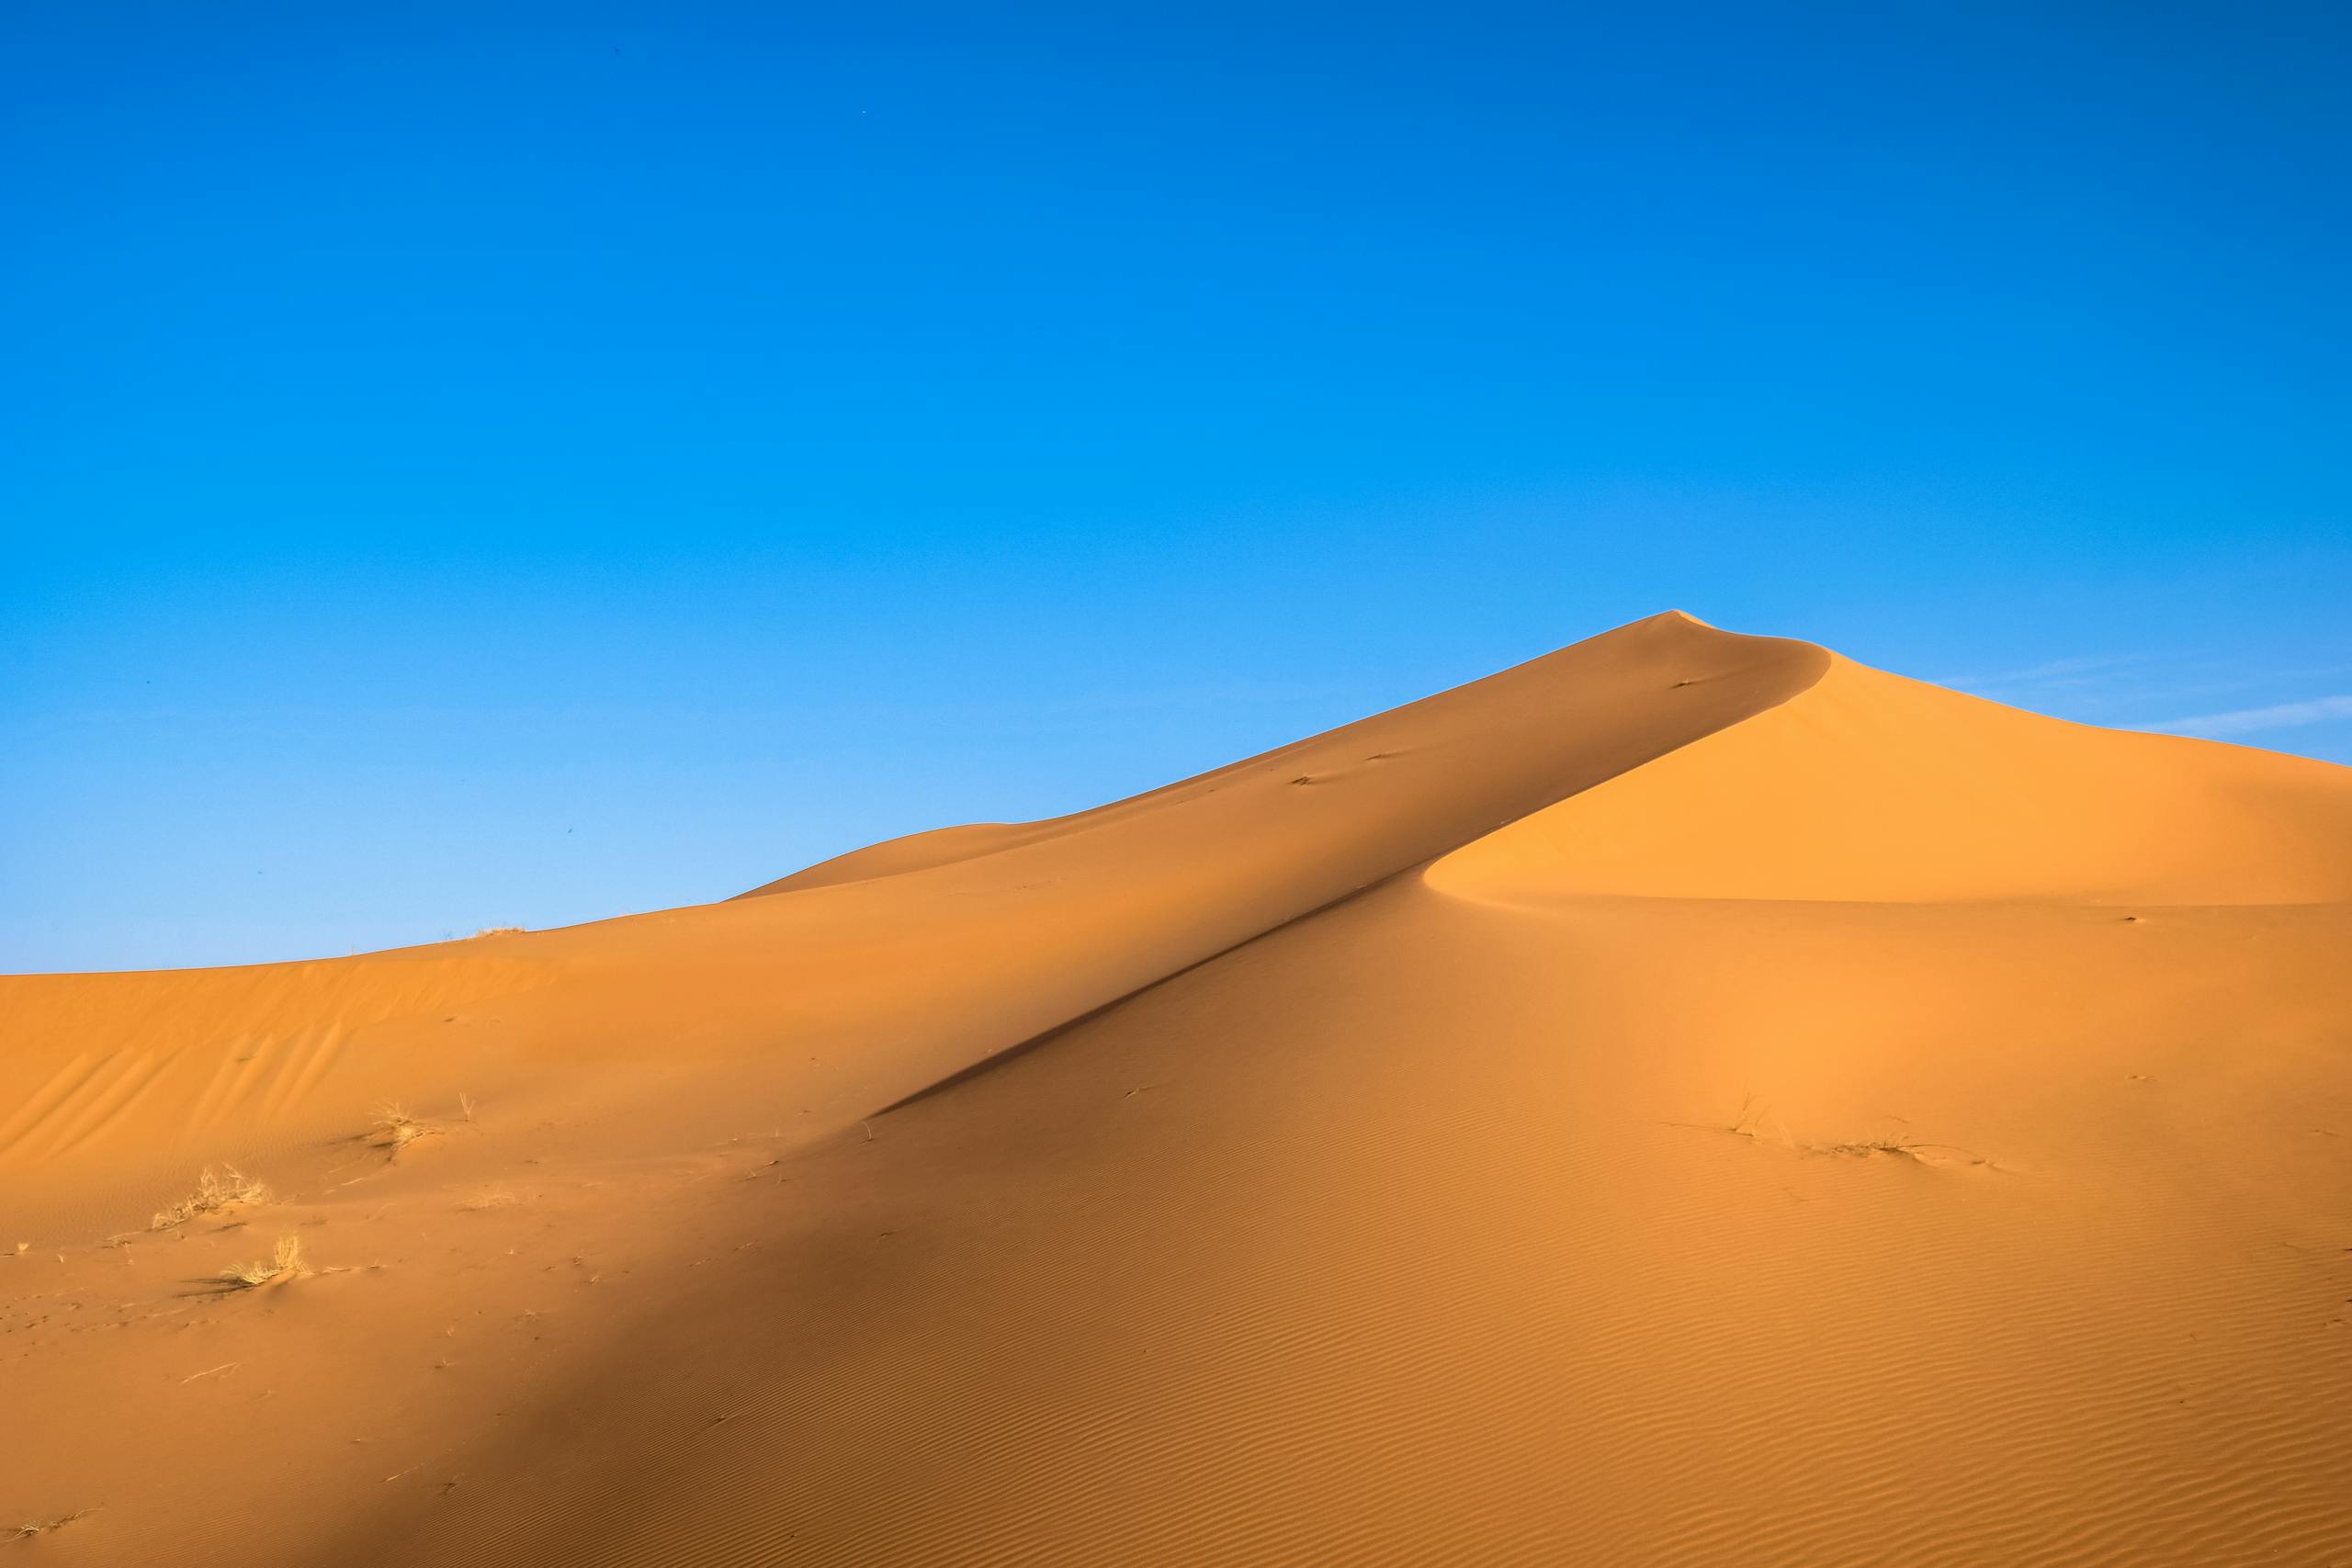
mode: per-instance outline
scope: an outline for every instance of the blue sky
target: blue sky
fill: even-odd
[[[0,378],[0,970],[275,960],[706,900],[899,831],[1077,810],[1410,699],[1670,604],[2070,718],[2213,735],[2352,762],[2352,521],[2346,13],[2340,6],[1325,6],[85,4],[12,16],[0,89],[11,241],[0,253],[7,369]]]

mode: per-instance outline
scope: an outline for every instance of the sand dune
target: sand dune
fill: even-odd
[[[871,847],[707,907],[344,959],[212,971],[0,978],[0,1524],[63,1522],[0,1551],[76,1563],[2352,1563],[2352,772],[2267,752],[2068,726],[1871,671],[1804,643],[1732,635],[1668,614],[1454,691],[1134,799],[1052,822],[956,828]],[[269,1183],[270,1201],[156,1223],[224,1164]],[[220,1269],[269,1258],[290,1235],[311,1271],[232,1289]]]

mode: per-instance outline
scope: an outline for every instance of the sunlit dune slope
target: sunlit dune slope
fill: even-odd
[[[1068,819],[945,829],[854,852],[724,903],[555,931],[253,970],[0,980],[0,1521],[62,1522],[11,1550],[83,1563],[2219,1563],[2352,1560],[2352,773],[2295,758],[2061,725],[1871,671],[1798,642],[1736,637],[1669,615],[1217,773]],[[276,1187],[270,1202],[153,1226],[205,1162],[234,1159]],[[208,1280],[294,1235],[319,1272],[221,1294]],[[418,1120],[368,1135],[378,1100]]]
[[[1541,890],[1680,897],[1922,901],[2010,899],[2116,903],[2227,904],[2326,902],[2352,897],[2352,830],[2346,830],[2345,770],[2306,759],[2177,738],[2094,729],[2018,711],[1833,658],[1824,676],[1792,701],[1469,844],[1434,869],[1433,881],[1454,891]]]

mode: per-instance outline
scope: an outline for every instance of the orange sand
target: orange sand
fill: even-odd
[[[1050,823],[955,829],[862,850],[721,904],[338,960],[209,971],[0,978],[0,1527],[63,1520],[4,1554],[68,1564],[2195,1563],[2352,1562],[2352,771],[2255,750],[2064,725],[1668,614],[1474,684],[1138,798]],[[223,1161],[269,1183],[275,1201],[149,1227]],[[313,1273],[228,1292],[216,1276],[298,1235]],[[405,1105],[425,1131],[396,1150],[364,1136],[383,1100]]]

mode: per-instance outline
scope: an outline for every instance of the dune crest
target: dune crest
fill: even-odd
[[[1052,822],[943,829],[852,853],[723,904],[341,959],[208,971],[0,978],[21,1045],[0,1063],[0,1102],[45,1107],[0,1142],[0,1166],[41,1155],[117,1159],[210,1133],[209,1089],[257,1097],[261,1136],[294,1138],[329,1132],[352,1079],[367,1093],[452,1094],[592,1056],[635,1060],[655,1038],[716,1057],[759,1051],[779,1032],[856,1043],[856,1071],[828,1089],[870,1109],[1144,987],[1781,700],[1816,676],[1827,657],[1804,644],[1716,633],[1672,613],[1633,625],[1464,687],[1138,797]],[[322,1050],[347,1058],[331,1078],[315,1059]],[[678,995],[695,997],[691,1017],[675,1016]],[[159,1115],[129,1115],[133,1098]]]
[[[46,1521],[39,1546],[94,1564],[234,1556],[244,1563],[2203,1563],[2351,1560],[2352,1268],[2342,1234],[2352,1157],[2352,772],[2231,747],[2084,729],[1879,673],[1804,643],[1727,634],[1669,612],[1450,692],[1132,799],[1047,822],[957,827],[859,850],[713,905],[352,958],[213,971],[0,979],[0,1517]],[[236,1204],[187,1200],[206,1166],[243,1172]]]

